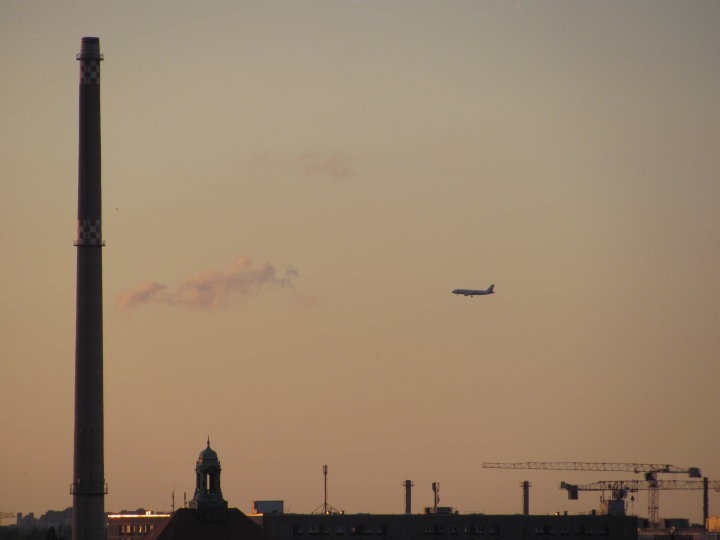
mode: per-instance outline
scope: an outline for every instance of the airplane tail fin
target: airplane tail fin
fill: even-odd
[[[494,291],[494,284],[491,284],[487,290],[489,293],[493,293]]]

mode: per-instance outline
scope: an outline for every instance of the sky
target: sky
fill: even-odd
[[[720,4],[714,0],[156,0],[90,1],[0,0],[0,164],[0,228],[3,232],[0,296],[2,434],[0,512],[39,512],[71,506],[77,186],[77,60],[81,36],[99,36],[102,54],[103,209],[106,509],[169,509],[173,490],[177,504],[193,495],[195,462],[208,437],[223,466],[223,492],[230,505],[250,512],[253,499],[282,499],[291,512],[310,512],[323,502],[322,464],[329,465],[329,503],[348,512],[399,513],[404,510],[403,480],[414,480],[414,511],[432,505],[431,482],[441,483],[441,503],[463,512],[518,513],[522,510],[520,481],[531,480],[531,513],[586,512],[599,506],[597,492],[569,502],[558,484],[638,478],[632,474],[483,469],[482,462],[567,461],[659,463],[699,467],[710,480],[720,480],[718,366],[720,305],[720,107]],[[702,519],[701,492],[662,492],[660,516]],[[484,288],[493,283],[497,294],[473,299],[451,295],[454,288]],[[646,516],[646,495],[640,492],[631,510]],[[720,495],[712,493],[711,515],[720,515]]]

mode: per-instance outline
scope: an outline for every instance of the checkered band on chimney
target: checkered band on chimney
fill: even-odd
[[[100,78],[100,62],[97,60],[82,60],[80,64],[80,84],[99,84]]]
[[[76,245],[103,245],[101,234],[101,224],[100,220],[78,220],[78,233]]]

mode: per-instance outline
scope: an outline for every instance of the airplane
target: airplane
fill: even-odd
[[[483,295],[494,294],[494,284],[491,284],[487,289],[483,290],[458,289],[453,290],[452,293],[458,295],[470,296]]]

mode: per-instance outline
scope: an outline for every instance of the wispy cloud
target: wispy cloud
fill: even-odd
[[[317,307],[319,303],[319,298],[314,295],[295,295],[289,298],[290,302],[302,308],[307,309],[312,309]]]
[[[147,281],[142,283],[130,291],[120,294],[118,298],[118,307],[122,310],[130,310],[142,304],[148,303],[171,304],[171,297],[167,290],[167,286],[153,281]]]
[[[249,157],[249,165],[261,170],[274,170],[279,173],[278,169],[282,169],[282,174],[287,175],[290,170],[293,172],[299,168],[302,175],[308,178],[321,179],[327,179],[337,181],[347,181],[355,179],[355,170],[353,169],[352,156],[342,151],[333,151],[321,152],[310,150],[300,154],[293,155],[273,148],[269,148],[261,152],[257,152]]]
[[[172,291],[164,284],[153,281],[144,282],[128,292],[119,295],[117,303],[120,310],[128,311],[144,304],[155,304],[202,309],[224,307],[232,300],[248,296],[262,287],[282,287],[291,286],[298,273],[294,268],[289,267],[279,274],[274,266],[268,263],[257,268],[248,257],[239,256],[226,269],[199,272],[180,282]]]
[[[303,167],[305,176],[319,176],[328,177],[337,180],[348,180],[352,179],[354,175],[351,166],[350,157],[343,152],[335,152],[328,155],[323,155],[313,152],[307,152],[298,157]]]

